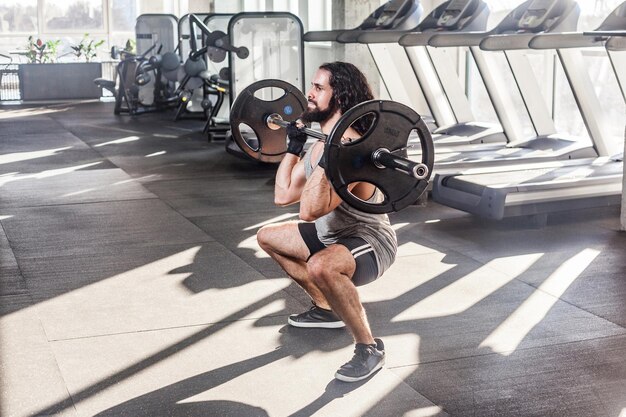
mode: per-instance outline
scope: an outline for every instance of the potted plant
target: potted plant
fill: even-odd
[[[104,40],[95,41],[89,38],[89,34],[85,33],[81,41],[76,45],[71,46],[72,50],[79,61],[83,58],[85,59],[85,62],[89,62],[97,56],[97,48],[104,44]]]
[[[24,55],[27,59],[29,63],[37,63],[56,62],[57,50],[61,40],[56,40],[44,42],[40,39],[34,40],[33,36],[29,36],[26,48]]]
[[[61,40],[51,40],[45,41],[30,36],[23,54],[29,63],[19,65],[18,71],[21,99],[26,100],[92,99],[101,97],[102,93],[101,89],[93,83],[93,79],[103,76],[100,62],[91,62],[96,56],[98,47],[102,45],[105,41],[94,41],[89,39],[89,35],[85,34],[79,43],[71,47],[75,56],[85,62],[68,62],[62,63],[58,62],[58,49],[61,44]]]

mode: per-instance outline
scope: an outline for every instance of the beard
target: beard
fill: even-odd
[[[319,123],[323,122],[329,118],[336,110],[336,103],[332,99],[327,109],[321,110],[317,107],[311,110],[308,109],[304,111],[300,117],[303,123],[308,124],[314,122]]]

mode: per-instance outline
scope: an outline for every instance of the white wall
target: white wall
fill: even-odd
[[[621,222],[622,230],[626,232],[626,165],[625,163],[624,168],[623,184],[622,193],[622,199],[621,218]],[[624,155],[626,155],[626,132],[625,132]]]

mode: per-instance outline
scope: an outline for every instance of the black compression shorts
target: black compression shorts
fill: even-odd
[[[378,267],[373,248],[363,239],[359,237],[351,237],[349,238],[338,239],[337,243],[346,247],[352,254],[356,263],[356,268],[352,278],[353,283],[357,286],[363,285],[373,281],[378,277]],[[301,235],[310,252],[311,256],[327,247],[318,239],[316,228],[314,223],[299,223],[298,228]]]

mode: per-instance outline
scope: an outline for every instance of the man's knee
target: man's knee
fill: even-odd
[[[257,242],[262,249],[266,252],[270,251],[272,247],[272,242],[274,241],[273,236],[271,225],[267,225],[260,228],[257,233],[256,238],[257,238]]]
[[[354,271],[354,260],[349,253],[344,254],[341,247],[330,247],[313,255],[307,262],[307,272],[309,277],[320,287],[327,287],[332,284],[332,280],[338,279],[338,274],[346,276],[350,279]]]
[[[330,278],[330,269],[333,267],[327,263],[324,256],[319,252],[312,256],[307,262],[307,274],[312,281],[320,288],[324,288],[328,286],[328,281]]]

